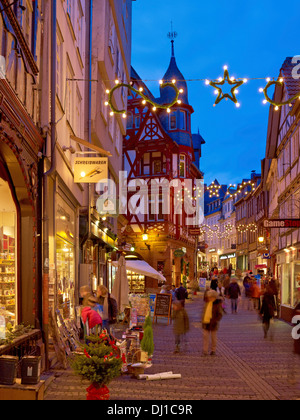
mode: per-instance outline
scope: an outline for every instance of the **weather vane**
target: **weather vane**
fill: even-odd
[[[172,56],[174,56],[174,41],[177,36],[178,35],[176,31],[173,31],[173,23],[171,20],[171,32],[168,32],[167,36],[169,36],[167,37],[171,40],[172,48]]]

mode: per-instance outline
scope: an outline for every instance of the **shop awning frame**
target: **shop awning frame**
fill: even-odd
[[[141,260],[126,260],[126,270],[129,271],[149,277],[162,281],[166,282],[166,278],[151,266],[145,261]],[[118,266],[118,262],[113,260],[112,265],[116,267]]]

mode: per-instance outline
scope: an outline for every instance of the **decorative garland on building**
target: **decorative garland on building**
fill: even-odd
[[[125,119],[126,117],[126,109],[120,110],[115,107],[112,102],[114,92],[118,89],[122,87],[128,88],[130,90],[134,92],[143,98],[143,104],[150,103],[153,107],[153,111],[156,111],[158,109],[163,109],[169,112],[171,107],[178,103],[180,104],[182,102],[179,99],[179,93],[183,93],[183,89],[179,89],[175,86],[176,81],[168,82],[164,83],[163,81],[160,81],[161,88],[170,87],[175,90],[175,96],[174,100],[170,103],[165,105],[154,102],[143,93],[143,88],[141,87],[137,91],[133,86],[129,84],[121,83],[117,80],[115,81],[116,85],[111,90],[107,90],[108,95],[108,101],[104,104],[110,106],[111,110],[111,115],[116,114],[122,114]]]

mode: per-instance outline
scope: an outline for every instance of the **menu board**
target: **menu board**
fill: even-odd
[[[156,294],[155,305],[154,313],[154,317],[156,317],[156,321],[157,321],[157,317],[164,317],[168,318],[168,323],[169,325],[169,320],[171,316],[171,312],[172,296],[171,294],[167,294],[159,293],[161,294]]]

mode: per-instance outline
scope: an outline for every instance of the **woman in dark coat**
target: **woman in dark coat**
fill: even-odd
[[[275,306],[275,301],[273,293],[270,287],[268,285],[267,287],[263,297],[262,304],[260,312],[260,314],[262,318],[264,334],[264,338],[267,338],[268,332],[270,328],[270,325],[271,321],[274,317],[276,305]]]

